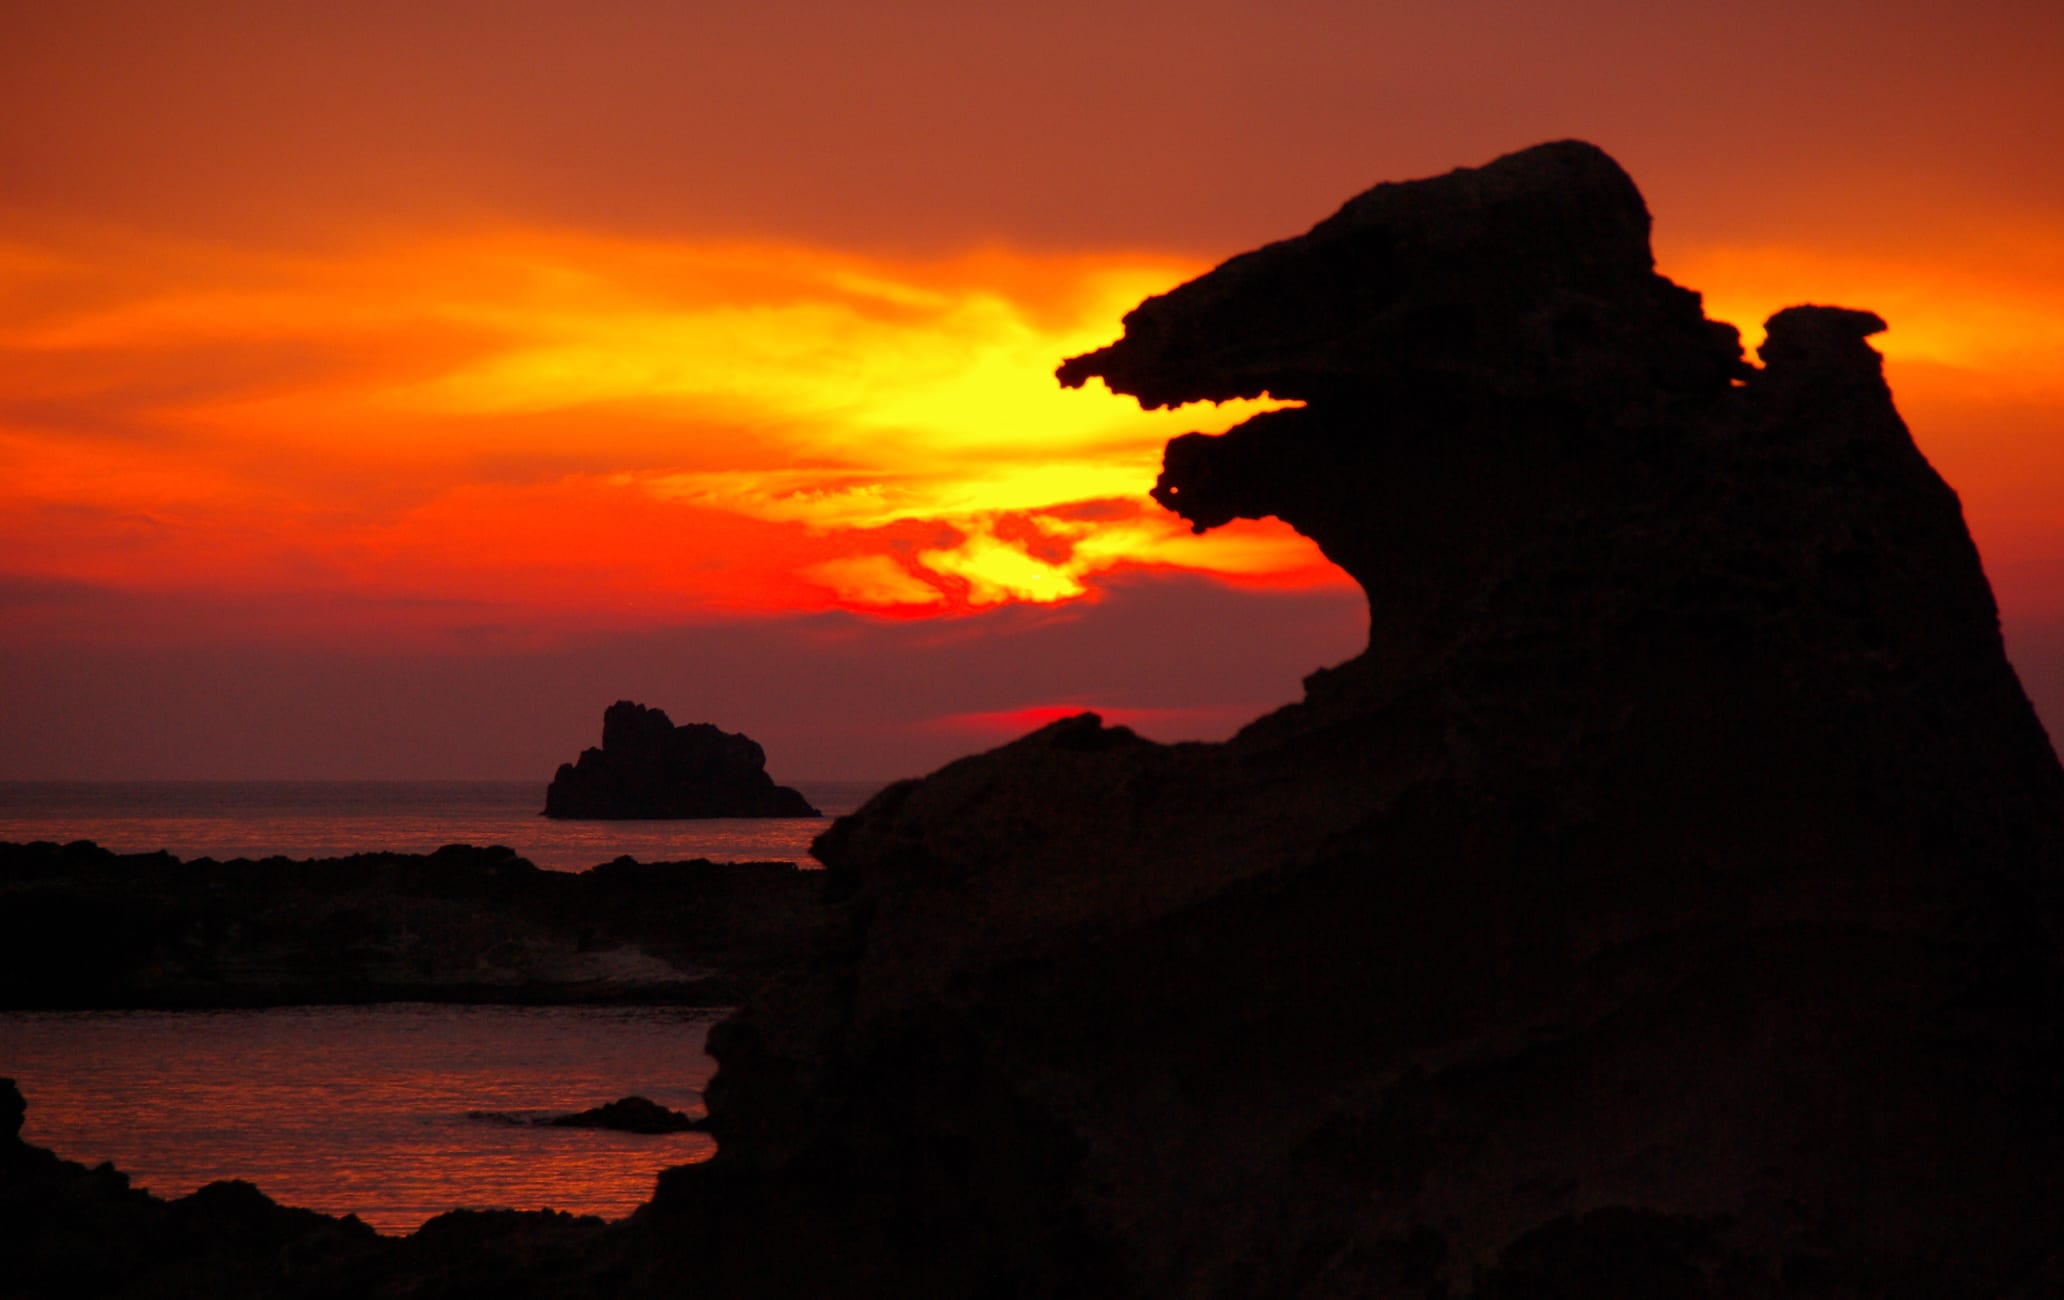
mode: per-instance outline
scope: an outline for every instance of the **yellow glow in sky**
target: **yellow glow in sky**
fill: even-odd
[[[1079,598],[1094,574],[1138,563],[1305,582],[1327,566],[1301,538],[1170,544],[1180,530],[1146,499],[1165,440],[1196,428],[1227,428],[1261,404],[1151,415],[1101,390],[1062,390],[1051,377],[1058,360],[1103,343],[1136,301],[1202,268],[1165,258],[979,252],[906,265],[804,247],[630,240],[507,229],[284,255],[185,245],[154,246],[90,232],[0,255],[0,373],[15,401],[0,423],[1,492],[46,518],[17,513],[15,556],[42,575],[162,590],[229,583],[248,590],[390,589],[407,598],[634,604],[656,619],[722,609],[834,605],[907,612]],[[649,540],[632,549],[620,537],[632,517]]]

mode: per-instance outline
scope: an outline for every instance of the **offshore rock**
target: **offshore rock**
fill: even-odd
[[[498,1110],[468,1110],[467,1118],[505,1127],[547,1127],[608,1130],[648,1135],[707,1130],[707,1118],[696,1118],[671,1109],[642,1096],[632,1095],[582,1111],[540,1115]]]
[[[2064,1236],[2064,773],[2002,650],[1994,604],[1955,497],[1918,453],[1886,390],[1869,313],[1803,306],[1773,316],[1757,367],[1691,293],[1654,273],[1644,201],[1617,164],[1592,146],[1561,142],[1425,181],[1379,186],[1303,236],[1242,256],[1132,312],[1120,341],[1062,366],[1064,384],[1096,378],[1150,406],[1265,394],[1305,403],[1170,444],[1155,497],[1200,528],[1274,514],[1313,538],[1370,593],[1370,647],[1225,745],[1157,745],[1085,714],[887,791],[819,837],[837,917],[816,960],[712,1033],[714,1160],[669,1173],[647,1218],[667,1222],[715,1294],[1209,1296],[1972,1296],[2053,1294]]]
[[[661,1134],[705,1129],[706,1122],[661,1105],[642,1096],[632,1095],[580,1112],[556,1116],[543,1122],[550,1127],[593,1128],[640,1134]]]
[[[822,815],[795,789],[776,785],[766,772],[763,748],[744,734],[728,733],[706,723],[674,725],[664,711],[621,700],[605,710],[602,747],[583,750],[576,764],[562,764],[547,791],[545,816],[574,819],[658,819],[814,817]]]

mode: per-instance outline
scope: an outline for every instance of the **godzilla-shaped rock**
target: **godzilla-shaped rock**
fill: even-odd
[[[621,700],[605,710],[602,747],[583,750],[577,763],[561,765],[547,792],[545,816],[574,819],[657,819],[815,817],[821,815],[796,789],[776,785],[766,771],[764,749],[748,737],[702,723],[674,725],[664,711]]]
[[[1225,745],[1158,745],[1085,714],[885,792],[818,838],[834,912],[809,961],[711,1034],[713,1160],[663,1174],[654,1203],[619,1225],[454,1213],[399,1244],[269,1211],[242,1189],[169,1206],[22,1143],[0,1141],[0,1273],[25,1294],[401,1294],[841,1296],[2040,1297],[2064,1294],[2064,774],[2002,651],[1992,599],[1955,498],[1919,455],[1889,398],[1867,312],[1797,306],[1769,320],[1759,368],[1650,263],[1645,205],[1616,164],[1570,142],[1362,196],[1308,235],[1236,259],[1131,314],[1122,341],[1062,368],[1158,404],[1262,391],[1306,403],[1169,446],[1156,496],[1199,526],[1274,513],[1312,536],[1370,590],[1371,645]],[[0,1087],[0,1131],[21,1109]]]
[[[1916,450],[1885,386],[1869,313],[1799,306],[1770,319],[1759,366],[1651,261],[1646,205],[1619,166],[1592,146],[1561,142],[1425,181],[1378,186],[1305,235],[1237,258],[1131,313],[1122,340],[1060,368],[1156,405],[1264,394],[1304,403],[1169,445],[1155,497],[1200,528],[1274,514],[1308,535],[1369,590],[1370,647],[1225,745],[1158,745],[1084,715],[887,791],[819,837],[837,916],[812,965],[712,1033],[714,1160],[667,1175],[651,1213],[670,1217],[713,1291],[731,1295],[1526,1296],[2034,1296],[2064,1278],[2064,907],[2064,774],[2003,653],[1993,600],[1954,496]]]

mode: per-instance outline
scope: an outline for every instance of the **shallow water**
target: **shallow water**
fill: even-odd
[[[665,1008],[512,1008],[402,1005],[225,1012],[0,1013],[0,1076],[14,1076],[29,1102],[23,1138],[83,1164],[111,1160],[139,1186],[172,1198],[219,1179],[249,1180],[277,1201],[339,1215],[352,1212],[385,1233],[408,1232],[451,1208],[545,1208],[620,1218],[648,1198],[660,1169],[709,1158],[716,1147],[705,1134],[640,1135],[511,1125],[467,1117],[470,1110],[544,1114],[582,1110],[633,1093],[696,1116],[714,1064],[702,1050],[705,1034],[722,1012]]]
[[[827,816],[816,819],[720,819],[689,821],[568,821],[543,818],[544,786],[535,782],[124,782],[0,782],[0,842],[92,840],[119,853],[168,851],[179,857],[319,857],[371,851],[430,852],[445,844],[507,845],[543,869],[578,871],[627,853],[641,860],[786,860],[814,866],[808,846],[835,818],[861,805],[883,782],[799,782],[797,787]]]

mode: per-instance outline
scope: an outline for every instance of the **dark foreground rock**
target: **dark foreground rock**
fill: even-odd
[[[1644,202],[1615,163],[1588,145],[1557,144],[1428,181],[1377,187],[1304,236],[1243,256],[1131,313],[1122,340],[1061,367],[1154,405],[1267,393],[1305,404],[1170,444],[1156,497],[1199,527],[1274,514],[1313,538],[1370,592],[1370,648],[1225,745],[1158,745],[1084,715],[886,792],[819,838],[843,922],[843,945],[712,1034],[715,1160],[667,1178],[657,1206],[697,1233],[718,1294],[811,1294],[839,1270],[841,1294],[1221,1296],[2048,1296],[2064,1277],[2064,973],[2057,949],[2064,864],[2064,774],[2003,653],[1992,598],[1953,494],[1923,461],[1890,401],[1867,313],[1806,306],[1773,317],[1757,368],[1692,294],[1653,272]]]
[[[1305,236],[1244,256],[1132,313],[1123,340],[1061,369],[1157,404],[1265,392],[1306,403],[1169,446],[1156,497],[1200,527],[1274,513],[1312,537],[1371,592],[1371,646],[1225,745],[1157,745],[1086,714],[885,792],[819,838],[836,910],[814,959],[712,1034],[714,1160],[663,1174],[653,1202],[620,1226],[467,1239],[485,1293],[581,1295],[1160,1297],[2046,1297],[2064,1294],[2064,774],[2002,651],[1992,599],[1953,495],[1920,457],[1889,399],[1867,314],[1813,306],[1773,317],[1759,367],[1650,261],[1647,211],[1630,180],[1597,149],[1561,143],[1428,181],[1377,187]],[[8,1204],[46,1229],[31,1252],[101,1211],[47,1192]],[[346,1290],[355,1256],[306,1277]]]
[[[119,855],[83,843],[0,844],[0,1009],[244,1006],[410,1001],[537,1003],[640,1001],[732,1006],[767,972],[801,956],[821,918],[821,874],[786,863],[642,863],[626,858],[579,873],[542,871],[506,848],[450,846],[428,855],[369,854],[326,860],[182,861],[165,854]]]
[[[336,1218],[279,1205],[247,1182],[217,1182],[178,1199],[163,1200],[131,1186],[128,1177],[108,1164],[89,1169],[20,1140],[24,1101],[11,1079],[0,1078],[0,1300],[482,1300],[660,1300],[724,1294],[699,1282],[695,1235],[681,1233],[677,1221],[646,1209],[620,1222],[541,1209],[456,1210],[437,1216],[406,1237],[382,1236],[354,1216]]]
[[[637,1234],[596,1218],[541,1211],[457,1211],[439,1216],[406,1238],[383,1237],[354,1217],[338,1219],[276,1204],[249,1183],[225,1180],[168,1202],[133,1188],[124,1174],[108,1165],[89,1169],[19,1140],[23,1101],[12,1080],[0,1078],[0,1298],[8,1300],[91,1300],[98,1297],[177,1298],[181,1300],[351,1300],[368,1297],[578,1297],[607,1295],[619,1280],[639,1276],[629,1256],[664,1260],[665,1252],[630,1240]]]
[[[605,710],[602,747],[583,750],[576,764],[562,764],[547,791],[545,816],[572,819],[662,819],[814,817],[822,815],[795,789],[776,785],[765,770],[765,751],[749,737],[702,723],[674,725],[664,711],[621,700]]]

